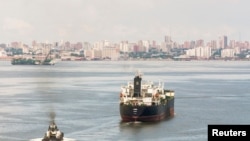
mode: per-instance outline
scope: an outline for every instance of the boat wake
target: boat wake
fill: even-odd
[[[29,140],[30,141],[42,141],[43,138],[37,138]],[[63,141],[77,141],[74,139],[68,138],[64,138]]]
[[[125,123],[128,125],[139,124],[143,123],[140,121],[131,121],[133,122],[129,122]]]

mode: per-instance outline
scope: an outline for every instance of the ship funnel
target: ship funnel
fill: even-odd
[[[141,95],[141,80],[142,80],[140,72],[139,74],[138,72],[134,79],[134,92],[133,97],[140,97]]]

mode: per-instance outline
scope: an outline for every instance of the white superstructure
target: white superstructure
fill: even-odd
[[[157,84],[151,81],[141,81],[140,94],[140,96],[134,96],[134,81],[129,81],[126,86],[121,86],[120,99],[120,103],[124,104],[141,105],[147,105],[149,106],[153,104],[159,104],[164,101],[167,97],[173,97],[174,95],[174,91],[170,90],[165,90],[164,87],[164,82],[160,82]],[[138,73],[135,75],[141,77],[142,73]]]

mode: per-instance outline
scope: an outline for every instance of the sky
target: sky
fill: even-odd
[[[203,39],[206,41],[215,40],[224,35],[228,36],[228,40],[233,40],[250,41],[250,0],[0,0],[0,43],[9,43],[14,41],[30,43],[34,40],[41,42],[55,42],[59,41],[82,42],[89,42],[91,43],[104,40],[117,43],[125,40],[131,42],[136,42],[140,40],[154,40],[158,42],[163,42],[166,35],[171,36],[173,41],[180,42]]]

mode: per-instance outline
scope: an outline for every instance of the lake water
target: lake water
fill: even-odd
[[[55,120],[60,130],[64,132],[65,137],[81,141],[87,141],[91,140],[100,141],[192,141],[207,141],[207,128],[208,124],[250,124],[250,61],[138,61],[86,61],[72,62],[62,61],[53,66],[25,66],[11,65],[10,62],[2,61],[0,64],[0,141],[28,141],[32,139],[43,137],[48,127],[50,119],[50,113],[56,113]],[[161,81],[165,81],[165,88],[171,89],[175,90],[175,117],[156,123],[122,123],[119,113],[119,98],[120,86],[133,79],[136,70],[143,71],[143,80]]]

